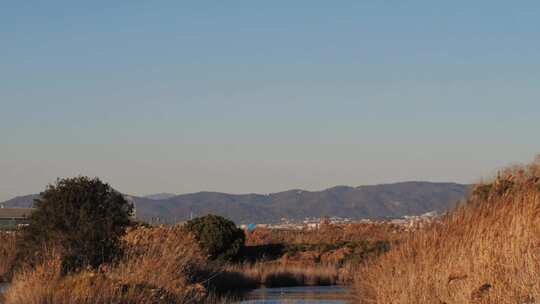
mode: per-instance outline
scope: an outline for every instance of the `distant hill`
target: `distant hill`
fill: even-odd
[[[167,193],[156,193],[158,194],[153,194],[144,196],[144,198],[146,198],[154,200],[158,200],[167,199],[177,196],[177,194]]]
[[[39,198],[39,194],[31,194],[33,195],[19,196],[1,203],[0,204],[0,205],[4,205],[5,207],[16,208],[24,208],[31,207],[33,203],[34,199],[35,199]]]
[[[238,223],[271,223],[278,222],[281,218],[300,219],[307,217],[336,216],[352,218],[375,218],[400,217],[406,215],[417,215],[432,211],[442,212],[454,206],[456,202],[464,198],[468,189],[467,185],[452,183],[404,182],[400,183],[353,187],[339,186],[320,191],[291,190],[267,195],[259,194],[230,194],[214,192],[203,192],[179,195],[161,194],[144,197],[129,196],[130,200],[136,205],[137,217],[146,220],[160,218],[163,222],[172,223],[189,219],[191,214],[198,216],[210,213],[222,215],[232,219]],[[38,195],[19,196],[3,203],[7,207],[29,207]]]

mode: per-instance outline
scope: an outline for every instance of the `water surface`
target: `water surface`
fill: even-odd
[[[304,287],[295,287],[273,288],[263,288],[257,289],[249,293],[244,301],[239,302],[243,304],[293,304],[305,304],[309,303],[318,304],[343,304],[348,303],[348,291],[342,287],[336,286],[308,286]]]
[[[0,294],[5,292],[9,286],[9,283],[0,283]]]

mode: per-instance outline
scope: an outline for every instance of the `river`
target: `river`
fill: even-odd
[[[262,288],[251,291],[240,304],[313,304],[347,304],[349,297],[348,292],[345,288],[337,286],[308,286],[304,287],[294,287],[272,288]],[[0,283],[0,294],[4,292],[8,288],[9,284],[4,283]]]
[[[0,294],[5,292],[5,291],[9,286],[9,284],[7,283],[0,283]]]
[[[238,303],[245,304],[280,304],[284,303],[291,304],[305,304],[309,303],[318,304],[345,304],[349,298],[348,291],[342,287],[336,286],[308,286],[304,287],[267,288],[257,289],[249,293],[244,300]]]

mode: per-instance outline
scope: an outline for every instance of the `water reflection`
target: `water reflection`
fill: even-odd
[[[9,286],[9,284],[7,283],[0,283],[0,294],[5,292]]]
[[[347,293],[344,288],[336,286],[311,286],[309,287],[298,287],[276,288],[263,288],[255,290],[248,295],[246,300],[239,302],[245,304],[276,304],[291,303],[303,304],[307,303],[328,304],[342,304],[347,303]]]

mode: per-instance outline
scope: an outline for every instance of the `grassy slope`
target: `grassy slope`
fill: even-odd
[[[508,169],[492,182],[478,185],[473,192],[465,205],[458,208],[445,217],[441,221],[408,236],[404,242],[379,259],[366,266],[358,273],[355,285],[358,303],[534,303],[534,299],[540,299],[540,161],[525,167]]]

